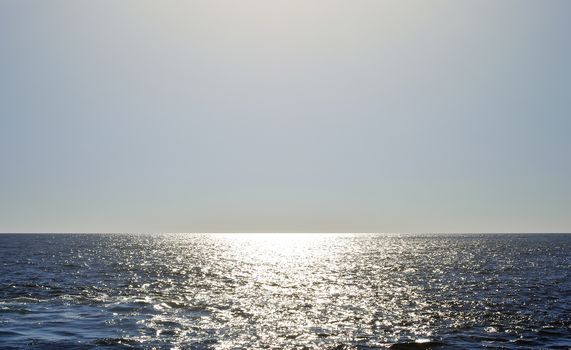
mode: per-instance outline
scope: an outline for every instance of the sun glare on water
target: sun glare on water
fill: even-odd
[[[326,241],[331,240],[330,234],[288,233],[230,233],[220,235],[220,240],[229,245],[230,250],[238,257],[260,263],[281,263],[285,266],[292,263],[300,263],[316,259],[323,256],[323,251],[320,249]]]

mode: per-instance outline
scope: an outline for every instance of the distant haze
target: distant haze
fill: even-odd
[[[313,0],[173,1],[37,1],[5,0],[0,3],[0,232],[218,232],[559,232],[571,230],[571,1],[482,0],[450,1]]]

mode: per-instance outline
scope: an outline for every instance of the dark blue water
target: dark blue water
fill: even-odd
[[[151,235],[0,235],[0,349],[319,349],[478,349],[483,347],[493,349],[571,349],[571,235],[380,235],[366,234],[298,235],[163,234]]]

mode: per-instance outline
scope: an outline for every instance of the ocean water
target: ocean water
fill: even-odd
[[[375,349],[379,348],[406,349],[571,349],[571,235],[473,235],[295,234],[264,235],[260,234],[18,235],[0,234],[0,349]]]

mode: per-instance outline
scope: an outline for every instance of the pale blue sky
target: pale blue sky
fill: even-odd
[[[255,0],[237,1],[40,1],[2,0],[0,10],[0,232],[193,232],[214,231],[237,232],[359,231],[376,232],[571,232],[571,0],[443,1]]]

